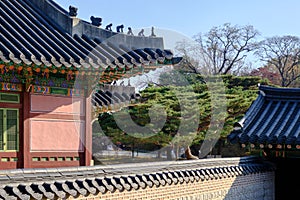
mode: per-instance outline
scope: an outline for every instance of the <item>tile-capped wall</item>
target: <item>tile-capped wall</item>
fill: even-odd
[[[130,199],[158,199],[165,200],[169,199],[206,200],[212,199],[217,200],[226,199],[233,200],[266,199],[271,200],[275,199],[275,182],[274,165],[261,161],[259,158],[249,157],[243,158],[227,158],[203,159],[191,161],[182,161],[125,164],[121,165],[66,168],[9,170],[0,171],[0,197],[6,199],[105,199],[109,200]]]

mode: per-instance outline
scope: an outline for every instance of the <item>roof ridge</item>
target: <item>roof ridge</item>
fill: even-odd
[[[238,142],[244,146],[247,144],[258,145],[262,148],[264,148],[266,144],[270,150],[278,145],[288,145],[288,148],[295,148],[299,149],[300,139],[300,135],[298,131],[299,124],[300,108],[300,88],[275,87],[263,85],[264,86],[259,86],[259,90],[260,94],[248,109],[245,115],[241,120],[234,124],[234,129],[227,137],[229,141],[233,143]]]
[[[72,35],[73,25],[73,20],[74,18],[70,16],[66,10],[58,4],[52,0],[21,0],[24,2],[29,5],[33,9],[50,24],[56,28],[69,34]]]
[[[277,87],[266,85],[260,85],[259,88],[259,90],[264,91],[270,91],[270,92],[274,91],[278,92],[282,92],[286,93],[287,92],[298,93],[299,97],[300,95],[300,88],[296,88],[282,87]]]

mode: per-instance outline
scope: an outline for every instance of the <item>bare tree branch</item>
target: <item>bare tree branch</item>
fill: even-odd
[[[281,77],[281,86],[285,87],[289,86],[296,80],[300,77],[300,38],[295,36],[291,36],[287,35],[288,36],[280,36],[282,37],[277,36],[271,37],[264,40],[259,43],[259,49],[255,53],[262,61],[266,62],[271,66],[275,66],[278,71]]]
[[[198,50],[195,59],[187,66],[193,66],[194,72],[198,73],[211,74],[226,74],[233,73],[240,70],[244,66],[246,57],[247,57],[249,52],[254,51],[257,45],[255,40],[259,33],[258,31],[253,28],[253,26],[234,26],[226,22],[224,25],[218,27],[214,27],[207,33],[203,35],[200,33],[194,37],[198,44],[193,47],[180,44],[178,50],[182,53],[188,58],[190,58],[193,51]]]

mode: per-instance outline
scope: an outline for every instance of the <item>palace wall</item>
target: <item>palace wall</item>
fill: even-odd
[[[76,97],[52,95],[45,95],[30,93],[29,122],[28,131],[29,135],[29,153],[28,157],[30,165],[27,167],[71,166],[75,166],[84,161],[85,141],[85,132],[86,134],[85,125],[85,97]]]
[[[251,199],[268,200],[275,200],[275,166],[257,157],[238,157],[236,158],[218,158],[183,161],[136,163],[112,165],[103,165],[87,167],[65,168],[16,170],[7,172],[5,177],[0,176],[0,184],[5,185],[5,181],[10,183],[0,191],[0,195],[5,198],[16,196],[20,198],[45,199],[83,199],[87,200],[96,199],[118,200],[122,199],[131,200],[152,200],[166,200],[170,199],[187,200],[247,200]],[[29,179],[25,186],[24,180]],[[18,177],[24,178],[18,180]]]

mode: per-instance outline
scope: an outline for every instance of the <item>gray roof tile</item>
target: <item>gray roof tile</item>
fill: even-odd
[[[44,65],[49,67],[54,66],[59,67],[64,66],[69,67],[73,66],[78,67],[84,66],[98,68],[105,68],[109,66],[113,68],[118,67],[124,68],[142,64],[146,65],[154,61],[161,62],[173,59],[173,55],[169,50],[150,48],[141,48],[134,50],[125,46],[110,42],[106,44],[98,38],[94,38],[90,36],[74,34],[73,36],[67,31],[66,31],[56,23],[48,19],[47,14],[41,12],[38,6],[28,0],[10,1],[0,1],[1,14],[0,17],[0,57],[3,62],[13,62],[18,64],[22,62],[26,64]],[[51,0],[48,4],[60,9],[59,13],[62,9]],[[116,33],[114,37],[119,37]],[[122,33],[122,37],[126,36]]]
[[[300,145],[300,138],[299,134],[300,130],[300,88],[277,88],[266,86],[260,86],[259,88],[260,92],[258,97],[252,104],[246,113],[243,119],[236,123],[235,128],[228,137],[229,141],[233,142],[237,142],[245,144],[249,143],[254,144],[261,144],[266,145],[271,144],[274,146],[281,144]]]
[[[222,161],[214,159],[205,159],[192,162],[181,162],[176,161],[168,163],[169,167],[163,162],[150,165],[149,163],[116,165],[112,166],[77,167],[50,169],[11,170],[0,170],[0,174],[9,177],[24,177],[23,182],[14,181],[5,179],[0,180],[0,198],[9,199],[64,199],[67,195],[76,198],[80,195],[85,195],[110,192],[129,190],[133,189],[138,190],[153,186],[157,187],[181,183],[185,183],[230,177],[245,176],[243,175],[272,171],[276,168],[268,163],[263,162],[254,157],[246,157],[237,159],[227,158],[223,158]],[[48,175],[38,182],[33,176],[41,177],[42,172]],[[191,169],[183,169],[188,163],[194,167]],[[90,171],[84,176],[77,176],[84,171]],[[98,171],[107,173],[105,175],[101,173],[92,173]],[[145,173],[141,170],[144,166],[147,172]],[[65,177],[65,172],[71,175]],[[55,176],[51,176],[52,172]]]

